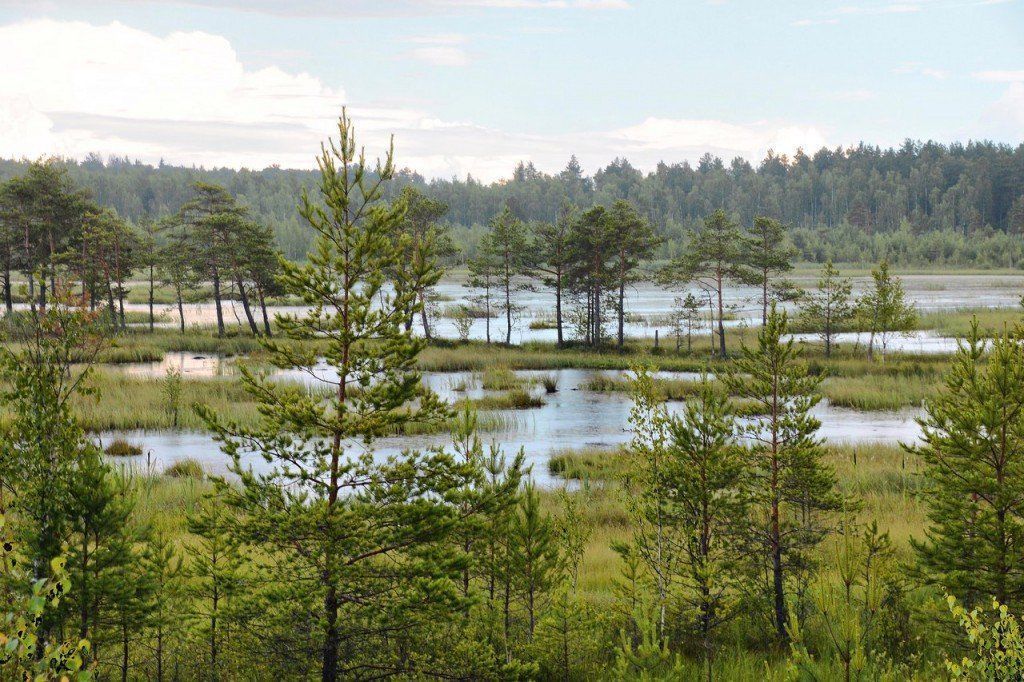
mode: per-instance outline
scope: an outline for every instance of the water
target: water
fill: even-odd
[[[907,297],[922,312],[973,307],[1017,307],[1024,288],[1024,275],[930,275],[901,275]],[[670,326],[665,317],[671,312],[675,297],[685,296],[687,289],[670,290],[646,281],[626,290],[626,309],[631,319],[625,326],[626,336],[652,339],[657,328],[667,344]],[[554,293],[548,289],[539,287],[534,291],[521,292],[515,299],[521,310],[513,324],[512,342],[517,344],[529,341],[555,341],[558,333],[553,329],[529,329],[530,322],[553,320],[555,306]],[[758,287],[730,286],[724,291],[724,301],[732,319],[726,321],[726,326],[739,326],[759,322],[761,313]],[[471,302],[476,292],[457,279],[445,279],[435,289],[440,310]],[[186,325],[211,325],[216,323],[215,305],[211,302],[185,304]],[[458,335],[451,319],[434,315],[431,328],[436,336],[453,339]],[[230,323],[245,324],[245,317],[240,303],[224,301],[224,317]],[[177,309],[172,305],[159,305],[156,310],[166,316],[158,326],[176,328],[178,324]],[[504,342],[506,325],[503,316],[491,319],[491,339]],[[486,320],[473,320],[470,339],[485,339]],[[797,285],[806,288],[814,288],[818,276],[803,274],[792,278]],[[871,277],[852,278],[855,296],[871,287]],[[306,309],[300,306],[274,306],[269,313],[297,313]],[[125,305],[128,311],[149,312],[146,304],[130,303]],[[701,292],[694,286],[688,290],[702,300]],[[614,320],[609,319],[608,332],[614,333]],[[564,312],[568,315],[570,305],[564,301]],[[927,353],[933,344],[925,343]],[[418,318],[415,329],[421,330]]]
[[[564,369],[549,371],[523,371],[516,374],[530,382],[548,374],[558,377],[558,392],[548,395],[538,384],[531,384],[529,390],[543,397],[545,404],[540,408],[500,412],[510,417],[509,428],[498,433],[483,434],[484,442],[497,442],[510,454],[522,449],[538,483],[549,487],[562,482],[548,473],[547,462],[552,453],[569,448],[594,447],[611,449],[631,439],[628,420],[632,403],[625,392],[596,392],[585,390],[582,386],[598,375],[622,377],[629,373],[619,370]],[[833,443],[890,443],[915,441],[921,432],[914,419],[922,413],[916,409],[888,412],[863,412],[830,406],[823,402],[814,411],[822,423],[820,436]],[[105,443],[118,436],[142,446],[145,453],[140,457],[118,459],[143,465],[149,460],[158,471],[185,457],[197,458],[210,473],[224,474],[227,470],[227,460],[208,433],[160,431],[155,432],[129,431],[100,434]],[[469,372],[425,374],[424,381],[444,399],[453,400],[463,397],[480,397],[486,393],[478,384],[466,391],[455,390],[462,384],[473,386],[474,376]],[[376,442],[375,452],[382,456],[399,453],[407,449],[421,450],[449,445],[448,434],[387,437]],[[328,367],[320,366],[313,371],[320,379],[296,370],[274,373],[276,377],[312,384],[335,377]],[[663,378],[694,380],[697,374],[662,372]],[[260,457],[250,455],[246,461],[258,470],[266,466]],[[683,407],[681,402],[668,403],[669,410],[678,411]],[[350,443],[351,452],[362,452],[361,443]]]

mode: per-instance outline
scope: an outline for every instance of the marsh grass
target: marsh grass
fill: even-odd
[[[116,438],[109,443],[104,449],[104,453],[113,457],[129,457],[141,455],[143,451],[142,447],[138,445],[121,438]]]
[[[484,390],[491,390],[504,391],[519,388],[525,383],[526,380],[516,375],[512,369],[506,366],[497,365],[484,369],[481,376],[481,385]]]
[[[537,408],[545,404],[542,399],[521,388],[517,388],[506,392],[488,395],[466,401],[478,409],[483,410],[513,410]],[[459,409],[463,405],[457,404],[455,409]]]
[[[859,377],[846,377],[829,379],[822,384],[821,391],[832,405],[866,411],[889,410],[896,410],[909,407],[920,407],[924,402],[937,396],[942,386],[940,377],[868,375]]]
[[[205,471],[202,465],[199,461],[192,458],[185,458],[172,464],[165,469],[164,475],[173,478],[189,478],[202,480],[205,476]]]

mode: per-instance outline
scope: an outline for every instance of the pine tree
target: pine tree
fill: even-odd
[[[428,341],[432,338],[429,316],[431,290],[443,276],[444,270],[438,262],[442,259],[449,258],[457,253],[447,228],[440,223],[448,211],[447,205],[435,199],[429,198],[413,187],[406,186],[399,197],[405,208],[405,215],[401,229],[408,237],[408,253],[404,256],[412,265],[412,275],[417,282],[414,286],[417,292],[420,315],[424,336]],[[411,318],[406,325],[413,324]]]
[[[488,237],[480,246],[490,251],[488,258],[494,266],[494,278],[503,298],[500,305],[506,317],[506,334],[505,343],[510,345],[513,325],[513,317],[518,314],[519,307],[514,298],[517,292],[528,289],[530,285],[525,279],[531,272],[531,260],[525,225],[512,212],[507,205],[502,211],[490,221]]]
[[[617,288],[617,344],[620,349],[624,346],[625,297],[625,289],[628,284],[637,281],[636,271],[641,261],[649,258],[660,241],[649,224],[630,203],[620,200],[614,203],[607,214],[611,241],[614,248],[613,283]]]
[[[539,601],[545,597],[557,580],[561,559],[554,521],[549,514],[541,510],[540,495],[532,481],[528,481],[523,489],[518,507],[512,517],[509,538],[513,553],[514,568],[526,602],[528,625],[528,639],[532,641],[536,627],[538,612],[543,608]]]
[[[247,212],[239,205],[227,190],[220,186],[200,181],[193,184],[193,198],[181,207],[177,221],[188,228],[183,237],[188,241],[194,260],[191,264],[200,276],[212,282],[217,321],[218,336],[224,336],[225,327],[222,302],[224,297],[222,289],[226,275],[230,276],[231,266],[237,259],[235,235]]]
[[[226,669],[223,659],[225,632],[231,625],[233,600],[242,592],[246,559],[239,545],[237,534],[231,526],[233,520],[223,500],[209,496],[187,519],[189,532],[196,538],[196,542],[185,547],[190,560],[186,567],[187,589],[191,597],[192,614],[206,643],[206,659],[203,666],[212,680],[219,680]]]
[[[688,354],[692,352],[692,332],[700,326],[700,303],[694,295],[688,292],[685,297],[678,297],[674,298],[672,314],[672,326],[676,341],[676,351],[680,351],[682,338],[685,334],[686,342],[686,349]]]
[[[569,238],[572,248],[570,259],[569,282],[571,289],[583,298],[584,310],[583,318],[584,328],[584,340],[588,345],[599,346],[603,343],[604,330],[603,305],[607,305],[603,295],[613,286],[616,251],[607,209],[602,206],[595,206],[581,214],[573,224]]]
[[[762,325],[767,323],[769,303],[792,299],[794,295],[793,284],[784,280],[772,280],[777,276],[791,271],[793,267],[792,261],[797,256],[795,248],[788,244],[786,227],[778,221],[764,216],[757,216],[754,221],[747,243],[746,263],[752,270],[762,293]]]
[[[829,531],[828,516],[840,506],[833,473],[823,462],[824,451],[817,433],[821,423],[810,413],[821,398],[817,391],[821,379],[807,375],[806,367],[798,362],[798,352],[788,332],[787,314],[772,305],[767,324],[759,331],[757,347],[744,347],[723,379],[730,395],[756,404],[759,415],[741,430],[748,443],[748,467],[751,478],[746,491],[750,513],[746,540],[752,560],[752,582],[767,577],[767,584],[760,586],[759,593],[767,598],[769,620],[781,644],[787,644],[788,596],[793,580],[806,578],[812,559],[810,553]]]
[[[231,458],[241,486],[221,486],[225,495],[243,512],[238,532],[243,538],[280,552],[320,601],[321,679],[330,682],[371,665],[382,671],[403,671],[406,662],[389,648],[386,634],[398,628],[408,631],[462,608],[457,583],[464,559],[447,551],[452,530],[460,521],[458,499],[473,470],[444,452],[411,452],[385,459],[374,458],[371,445],[376,438],[402,430],[408,422],[435,423],[448,418],[448,407],[423,385],[413,365],[424,343],[405,330],[405,323],[418,309],[416,279],[402,256],[408,244],[400,229],[404,206],[380,204],[384,185],[394,174],[391,151],[375,168],[368,166],[356,145],[351,123],[344,112],[339,121],[339,140],[324,146],[320,158],[320,202],[303,195],[301,213],[318,235],[307,264],[282,263],[282,282],[287,293],[302,298],[309,311],[277,317],[280,334],[290,340],[316,338],[325,361],[334,371],[330,396],[278,384],[243,369],[245,389],[258,401],[263,423],[248,429],[221,422],[207,410],[201,410]],[[311,369],[318,362],[313,350],[264,338],[262,342],[275,366]],[[241,462],[246,453],[256,453],[272,466],[257,474]]]
[[[966,342],[960,347],[945,381],[945,389],[927,405],[927,416],[921,419],[922,443],[909,449],[925,461],[928,492],[923,498],[928,508],[929,526],[922,541],[913,541],[922,574],[928,582],[939,585],[972,608],[990,597],[1018,612],[1024,604],[1024,520],[1018,503],[1024,494],[1024,356],[1019,329],[988,341],[982,339],[976,321]]]
[[[687,400],[682,416],[669,416],[666,424],[668,441],[663,482],[668,494],[668,515],[679,530],[683,546],[677,593],[693,614],[693,621],[703,654],[706,679],[711,680],[717,630],[736,615],[736,590],[741,557],[735,535],[735,522],[746,515],[746,465],[742,451],[734,439],[736,427],[727,398],[704,376],[696,395]]]
[[[724,288],[729,281],[749,282],[752,278],[750,271],[745,267],[746,243],[738,227],[721,208],[705,219],[703,226],[692,236],[684,254],[662,269],[658,278],[663,282],[672,285],[680,285],[695,282],[712,296],[716,303],[719,344],[719,356],[727,357],[724,321]]]
[[[563,205],[554,223],[538,223],[534,228],[535,236],[531,250],[537,255],[535,269],[540,275],[544,285],[553,289],[555,294],[555,315],[557,335],[557,345],[561,348],[564,344],[563,321],[563,303],[566,281],[571,262],[572,252],[570,240],[571,228],[573,221],[573,210],[569,205]]]
[[[856,316],[857,309],[851,299],[851,281],[847,278],[841,278],[838,271],[829,259],[823,267],[816,291],[808,294],[801,309],[801,319],[811,327],[818,330],[825,345],[825,358],[831,357],[834,335]]]
[[[497,252],[491,243],[490,234],[485,234],[481,238],[476,255],[467,262],[470,275],[467,285],[481,291],[474,298],[478,304],[482,305],[485,322],[485,338],[487,343],[491,344],[491,320],[493,316],[492,305],[497,285],[500,264],[496,256]]]
[[[185,594],[185,585],[182,558],[170,537],[166,533],[154,532],[145,547],[143,558],[143,568],[152,585],[152,601],[147,626],[151,632],[152,639],[153,665],[149,677],[159,682],[164,682],[169,652],[175,651],[173,644],[179,644],[180,624],[185,615],[182,605]]]

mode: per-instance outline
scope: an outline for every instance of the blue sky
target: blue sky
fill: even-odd
[[[342,103],[349,106],[369,145],[381,145],[393,131],[401,164],[433,176],[471,173],[488,180],[508,175],[516,159],[532,159],[542,170],[555,171],[575,152],[590,172],[619,155],[642,167],[697,158],[704,152],[757,159],[769,148],[784,152],[865,141],[888,146],[907,138],[948,141],[984,138],[1017,144],[1024,140],[1024,1],[960,0],[801,2],[674,0],[225,0],[41,1],[0,0],[0,60],[23,67],[0,77],[0,156],[99,153],[204,165],[307,167]]]

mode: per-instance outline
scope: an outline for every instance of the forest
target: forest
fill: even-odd
[[[643,173],[621,158],[588,177],[573,156],[562,171],[551,176],[521,162],[508,180],[485,184],[470,177],[428,180],[410,170],[398,170],[385,192],[389,200],[408,185],[449,207],[445,218],[464,258],[471,256],[486,223],[506,205],[523,222],[554,221],[566,202],[580,209],[627,200],[637,207],[663,240],[658,257],[678,256],[687,235],[712,211],[722,209],[743,224],[762,214],[792,227],[792,241],[804,261],[862,263],[887,260],[896,265],[952,265],[978,267],[1017,267],[1023,258],[1018,241],[1007,237],[1024,232],[1024,145],[1013,147],[981,141],[948,145],[907,141],[898,148],[881,149],[867,144],[786,156],[769,153],[756,167],[740,157],[727,162],[707,154],[696,165],[660,163],[653,172]],[[315,185],[317,172],[274,168],[260,170],[202,169],[161,165],[156,168],[124,158],[106,159],[93,155],[81,162],[65,161],[71,180],[91,193],[96,202],[132,222],[176,212],[188,200],[195,181],[221,185],[274,231],[278,243],[289,258],[303,258],[310,245],[309,236],[295,210],[298,193]],[[0,181],[23,173],[28,161],[0,160]]]
[[[0,678],[14,680],[690,680],[1019,680],[1024,676],[1024,329],[1017,255],[1023,253],[1024,147],[913,145],[885,152],[867,147],[728,167],[713,159],[642,175],[621,161],[586,179],[574,163],[556,177],[521,166],[509,183],[429,182],[399,169],[390,151],[366,163],[344,111],[313,172],[203,171],[111,161],[6,163],[0,188],[0,243],[4,298],[0,352]],[[921,263],[1002,269],[983,290],[1007,289],[1010,305],[919,306],[898,266]],[[576,400],[623,437],[534,451],[511,437],[523,415],[570,406]],[[908,435],[892,441],[834,439],[829,428],[895,418]],[[165,436],[186,440],[187,455],[168,462],[150,444]],[[952,269],[913,291],[946,295]],[[670,291],[668,308],[651,313],[642,297]],[[919,338],[944,340],[938,353],[914,348]],[[212,359],[217,369],[206,376],[189,372]],[[854,282],[848,264],[871,264]],[[540,294],[543,317],[528,306]]]

